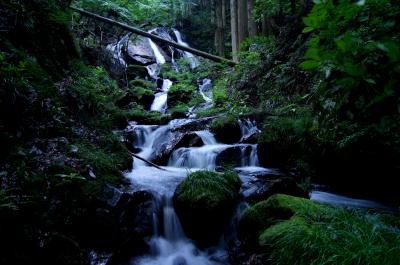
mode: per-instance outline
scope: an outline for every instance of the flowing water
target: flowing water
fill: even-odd
[[[133,146],[139,156],[151,161],[178,137],[179,133],[191,133],[197,135],[203,142],[202,146],[177,148],[168,155],[168,165],[164,167],[165,171],[157,169],[138,159],[134,159],[133,169],[124,175],[131,181],[132,191],[146,190],[154,194],[156,206],[153,215],[153,236],[147,240],[151,251],[144,256],[136,257],[131,260],[131,265],[216,265],[229,264],[224,238],[234,242],[236,238],[236,226],[241,215],[248,206],[243,202],[238,204],[226,232],[226,236],[222,237],[219,245],[206,249],[200,250],[195,245],[185,234],[173,206],[172,199],[175,190],[181,181],[185,179],[188,173],[199,170],[216,170],[224,157],[231,161],[238,172],[243,183],[241,191],[245,197],[255,191],[254,182],[257,174],[275,174],[274,169],[260,168],[257,152],[257,144],[246,144],[246,139],[259,132],[255,121],[248,119],[238,120],[241,132],[241,138],[239,142],[234,144],[219,143],[211,132],[204,126],[200,129],[193,125],[201,119],[195,119],[197,109],[193,107],[188,119],[180,119],[174,120],[165,125],[140,125],[132,123],[128,129],[134,136]],[[150,109],[163,113],[167,112],[168,91],[172,84],[171,80],[165,79],[161,89],[156,95]],[[158,78],[160,66],[167,62],[160,47],[152,41],[148,40],[157,62],[147,67],[150,76],[154,79]],[[199,85],[199,91],[205,102],[203,108],[212,107],[212,84],[210,79],[203,79]],[[310,196],[316,200],[338,201],[342,198],[329,196],[323,193],[314,192]],[[115,58],[123,60],[119,52],[123,40],[106,48],[115,53]],[[182,57],[193,58],[193,66],[198,66],[198,61],[192,54],[178,50]],[[187,46],[178,30],[173,30],[178,43]],[[194,128],[191,130],[180,128]],[[102,259],[95,256],[103,263]]]

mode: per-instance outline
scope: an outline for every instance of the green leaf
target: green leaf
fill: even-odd
[[[304,70],[315,70],[320,66],[320,62],[319,61],[311,60],[308,60],[304,61],[304,62],[300,64],[300,68],[302,68]]]
[[[376,81],[373,79],[367,78],[363,80],[371,84],[376,85]]]
[[[302,32],[304,33],[308,33],[313,31],[316,30],[312,27],[305,27]]]

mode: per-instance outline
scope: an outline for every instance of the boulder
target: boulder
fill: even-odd
[[[241,138],[241,131],[240,126],[236,118],[232,117],[221,117],[214,120],[213,121],[211,125],[211,130],[214,134],[216,139],[220,142],[228,144],[239,142]]]
[[[289,219],[297,213],[306,213],[311,216],[316,216],[324,213],[325,206],[313,202],[307,199],[280,194],[275,194],[267,200],[259,202],[246,210],[243,214],[239,222],[238,231],[238,237],[245,249],[253,249],[259,246],[259,236],[264,230],[274,225],[280,221]]]
[[[166,165],[168,162],[170,155],[176,150],[182,147],[198,147],[204,145],[204,144],[201,138],[195,133],[191,132],[187,133],[177,132],[173,132],[172,134],[171,141],[170,141],[166,143],[162,146],[161,147],[155,155],[155,156],[152,160],[157,164],[162,165]]]
[[[288,177],[278,177],[280,178],[264,180],[260,180],[253,184],[258,187],[253,193],[249,194],[246,200],[251,203],[256,203],[267,199],[273,195],[278,193],[283,194],[292,195],[292,196],[308,198],[308,193],[299,186],[296,182],[294,178]]]
[[[193,119],[182,119],[174,121],[175,122],[171,124],[171,130],[174,131],[183,131],[181,132],[188,131],[198,131],[207,129],[207,128],[214,118],[215,117],[205,117],[207,118]]]
[[[151,64],[156,63],[156,59],[150,46],[150,44],[147,38],[139,36],[135,36],[134,38],[132,37],[129,42],[128,45],[126,52],[127,54],[126,59],[128,63],[132,63],[141,65],[146,66]]]
[[[189,175],[177,188],[173,198],[175,209],[182,223],[185,233],[194,240],[201,246],[209,246],[216,243],[220,237],[230,219],[233,210],[239,195],[239,191],[241,183],[237,174],[233,172],[226,172],[222,174],[208,171],[198,171]]]
[[[252,148],[249,144],[249,146],[243,145],[237,145],[239,146],[235,146],[229,147],[227,148],[217,155],[216,161],[216,165],[218,166],[225,167],[234,167],[241,166],[243,156],[249,156],[251,152]]]

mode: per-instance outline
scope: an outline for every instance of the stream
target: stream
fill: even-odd
[[[130,264],[135,265],[215,265],[230,264],[223,234],[218,245],[204,249],[198,249],[192,241],[186,236],[173,206],[172,199],[175,190],[179,183],[191,172],[199,170],[218,170],[227,159],[239,174],[242,181],[241,193],[245,199],[257,191],[260,176],[271,175],[277,176],[281,174],[278,170],[260,167],[257,152],[257,144],[246,143],[245,139],[254,134],[259,132],[256,122],[250,119],[242,119],[238,120],[241,132],[241,139],[237,143],[231,144],[219,143],[209,129],[210,119],[205,118],[201,119],[196,118],[196,113],[199,109],[212,107],[212,80],[208,79],[199,80],[199,92],[205,101],[199,106],[194,106],[188,110],[187,118],[171,120],[167,125],[146,125],[131,123],[127,129],[133,136],[133,146],[139,156],[151,161],[158,160],[161,155],[164,159],[163,167],[165,171],[150,166],[145,162],[135,158],[132,171],[125,173],[125,177],[130,180],[132,192],[139,191],[151,192],[155,199],[155,205],[152,217],[153,235],[147,241],[150,247],[149,253],[132,259]],[[311,199],[325,203],[348,205],[356,207],[375,208],[382,208],[382,205],[366,200],[356,200],[328,192],[315,190],[311,194]],[[174,84],[170,79],[164,79],[149,110],[165,113],[168,111],[168,90]],[[147,66],[148,73],[155,81],[158,77],[161,65],[167,63],[166,53],[155,43],[148,38],[149,45],[156,62]],[[192,68],[198,67],[199,63],[195,56],[187,52],[177,50],[172,53],[169,63],[176,64],[174,54],[179,54],[180,57],[189,59]],[[240,202],[232,217],[232,222],[229,228],[231,234],[235,229],[235,221],[246,208],[246,203]],[[118,61],[125,64],[120,51],[122,45],[118,42],[107,47]],[[186,144],[180,147],[177,143],[187,135],[199,143],[191,146]],[[187,46],[178,30],[173,29],[176,41],[181,44]],[[160,31],[154,30],[148,31],[154,34]],[[175,144],[171,149],[171,143]]]

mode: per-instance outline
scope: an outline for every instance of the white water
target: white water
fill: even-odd
[[[158,199],[157,202],[159,206],[160,212],[156,213],[153,219],[154,229],[154,235],[149,242],[151,250],[149,254],[132,260],[132,265],[174,265],[178,264],[197,265],[218,265],[227,264],[227,254],[223,247],[217,247],[212,250],[201,251],[186,237],[172,204],[172,196],[177,186],[186,177],[189,172],[204,169],[212,170],[216,168],[216,160],[218,155],[228,148],[238,148],[248,150],[241,155],[246,156],[241,164],[248,166],[257,164],[256,153],[256,145],[240,144],[227,145],[218,142],[210,131],[206,130],[193,131],[202,139],[204,145],[200,147],[194,147],[180,148],[174,151],[170,157],[166,171],[159,170],[153,167],[148,166],[145,162],[135,159],[133,170],[125,175],[131,181],[133,190],[146,190],[155,194]],[[163,145],[171,141],[174,136],[173,131],[194,121],[190,119],[179,119],[162,126],[148,125],[133,125],[129,128],[135,136],[134,147],[142,150],[137,154],[146,159],[151,159],[160,149]],[[158,221],[158,216],[162,216],[162,225]]]
[[[192,69],[196,68],[199,64],[199,62],[195,56],[193,54],[186,51],[177,50],[182,54],[180,55],[185,58],[186,58],[190,61],[190,65]],[[174,29],[173,30],[173,31],[176,37],[178,44],[183,45],[181,46],[189,47],[189,45],[185,42],[183,41],[181,33],[178,30]]]
[[[150,108],[150,110],[154,111],[158,111],[164,114],[167,109],[167,100],[169,88],[171,87],[173,83],[168,79],[164,79],[163,81],[163,85],[161,90],[162,91],[155,94],[155,98]]]
[[[126,45],[129,39],[129,34],[127,34],[119,41],[115,43],[108,44],[106,47],[106,49],[110,51],[112,55],[113,59],[123,66],[127,68],[127,64],[124,59],[122,55],[122,53],[124,45]]]
[[[246,138],[255,133],[257,133],[261,131],[258,129],[255,121],[250,121],[252,120],[248,119],[243,120],[239,119],[238,122],[240,126],[242,136],[240,141],[241,141]]]
[[[199,86],[199,89],[200,93],[205,101],[208,103],[211,103],[212,101],[212,84],[210,79],[203,79],[203,84]]]

